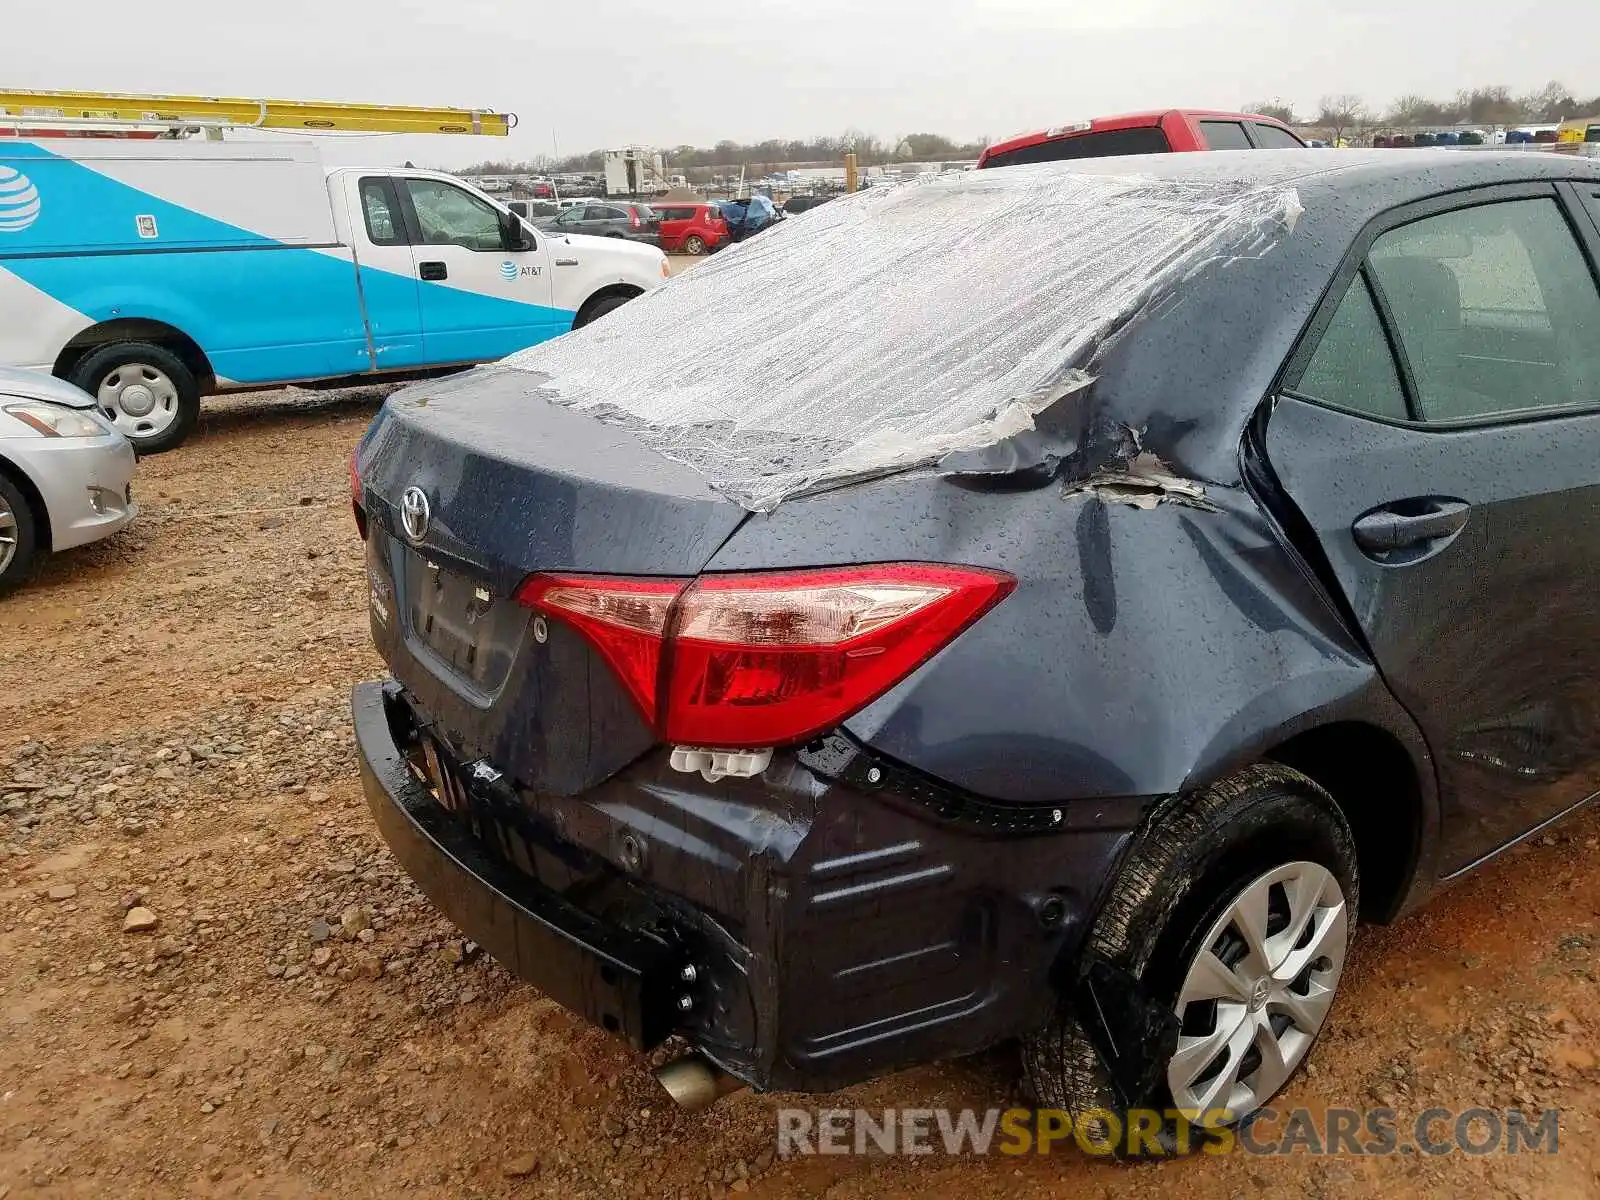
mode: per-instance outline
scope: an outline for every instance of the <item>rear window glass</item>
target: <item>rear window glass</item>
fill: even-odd
[[[1108,336],[1173,294],[1210,264],[1267,253],[1302,210],[1294,190],[1256,180],[1156,180],[1134,171],[1073,171],[1042,165],[934,175],[916,185],[840,197],[807,213],[803,230],[774,232],[759,251],[682,274],[643,305],[628,305],[568,337],[551,339],[502,361],[502,370],[528,372],[527,393],[633,433],[646,445],[700,472],[729,499],[761,512],[798,492],[938,461],[948,453],[988,447],[1034,427],[1034,416],[1090,383],[1093,358]],[[780,298],[784,321],[752,297]],[[981,281],[982,303],[972,303],[974,280]]]
[[[984,164],[986,168],[1085,158],[1170,152],[1170,143],[1159,127],[1149,126],[1118,130],[1085,133],[1056,139],[999,153],[988,158]]]
[[[1241,123],[1234,121],[1201,121],[1200,126],[1202,137],[1207,147],[1212,150],[1231,150],[1252,148]]]

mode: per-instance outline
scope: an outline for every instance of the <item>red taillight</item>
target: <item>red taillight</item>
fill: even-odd
[[[927,564],[894,564],[791,572],[712,575],[689,581],[536,575],[519,590],[518,600],[565,621],[585,635],[613,668],[663,740],[690,746],[730,747],[790,744],[831,728],[906,677],[1013,590],[1015,579],[995,571]]]
[[[557,616],[585,635],[617,673],[651,725],[656,723],[656,695],[664,636],[672,605],[685,587],[684,581],[560,575],[538,575],[527,580],[517,592],[519,602]]]
[[[641,221],[637,211],[630,209],[631,226],[638,229],[641,225]]]
[[[367,521],[363,506],[364,492],[358,466],[359,445],[352,450],[348,464],[353,515],[361,538],[365,541],[368,535]]]

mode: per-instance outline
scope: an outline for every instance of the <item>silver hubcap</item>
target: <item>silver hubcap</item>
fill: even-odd
[[[99,409],[127,436],[134,439],[153,437],[165,432],[178,418],[178,391],[171,379],[161,370],[146,364],[132,363],[115,368],[104,377],[97,391]]]
[[[0,495],[0,576],[4,575],[11,565],[16,553],[18,530],[17,518],[5,498]]]
[[[1349,936],[1349,916],[1342,890],[1331,872],[1316,863],[1301,861],[1274,868],[1244,887],[1212,926],[1188,968],[1175,1008],[1183,1027],[1166,1075],[1177,1109],[1195,1113],[1202,1124],[1219,1125],[1238,1120],[1270,1099],[1303,1061],[1327,1016],[1344,966]]]

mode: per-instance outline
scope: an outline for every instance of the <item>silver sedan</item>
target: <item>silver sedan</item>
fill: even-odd
[[[95,411],[93,398],[76,387],[38,372],[0,367],[0,594],[25,581],[41,554],[79,546],[105,537],[125,527],[137,514],[131,487],[136,458],[128,440]]]

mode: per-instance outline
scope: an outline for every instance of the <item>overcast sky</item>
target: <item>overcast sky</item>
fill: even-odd
[[[1600,93],[1593,0],[1546,0],[1523,7],[1482,10],[1451,0],[1111,0],[1074,12],[1061,0],[535,0],[282,0],[261,6],[182,0],[142,6],[119,0],[38,1],[8,31],[4,83],[13,87],[219,94],[490,107],[519,114],[521,126],[508,142],[470,137],[323,139],[329,161],[443,165],[634,143],[660,146],[864,130],[887,138],[915,131],[992,137],[1102,113],[1159,106],[1234,107],[1251,100],[1282,98],[1304,113],[1325,93],[1356,92],[1378,107],[1405,92],[1450,95],[1463,86],[1502,83],[1525,92],[1558,78],[1583,96]]]

